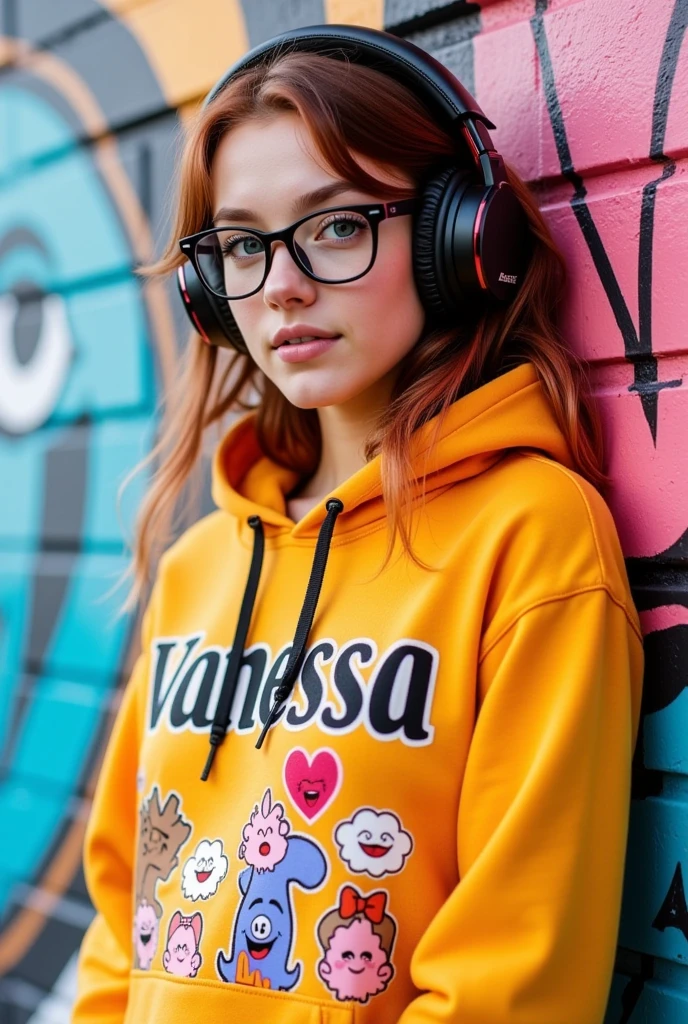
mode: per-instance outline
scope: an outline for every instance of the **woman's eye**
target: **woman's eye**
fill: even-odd
[[[221,248],[224,256],[230,256],[235,259],[243,259],[252,257],[263,253],[263,246],[259,239],[253,236],[241,235],[233,235],[228,238],[223,239]]]
[[[332,226],[333,232],[336,237],[349,237],[355,233],[356,225],[350,221],[346,220],[344,221],[337,221]]]
[[[367,962],[371,962],[372,960],[372,955],[369,951],[365,951],[360,954],[361,955],[361,959]]]
[[[344,240],[354,238],[368,227],[367,222],[363,219],[351,214],[335,217],[330,220],[323,222],[318,233],[317,238],[327,240]]]
[[[342,954],[342,959],[345,960],[353,960],[354,958],[354,953],[351,951],[344,951]]]

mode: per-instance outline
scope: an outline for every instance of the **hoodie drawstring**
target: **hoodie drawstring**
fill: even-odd
[[[321,526],[316,545],[311,571],[288,662],[282,680],[275,693],[273,703],[256,745],[256,750],[260,748],[282,705],[290,695],[303,661],[308,637],[318,602],[328,557],[330,544],[336,519],[344,507],[340,499],[332,498],[326,504],[327,514]]]
[[[256,749],[260,749],[284,702],[289,698],[303,662],[308,638],[317,606],[327,562],[331,540],[337,516],[343,511],[344,505],[338,498],[332,498],[327,501],[327,514],[320,528],[305,596],[297,624],[291,651],[283,677],[276,691],[267,719],[256,744]],[[202,776],[203,782],[207,779],[218,746],[223,742],[227,729],[259,580],[264,548],[264,534],[260,516],[251,516],[247,522],[255,531],[253,556],[232,650],[211,730],[210,741],[211,747]]]
[[[209,738],[210,748],[205,766],[201,778],[202,782],[207,780],[217,749],[224,740],[229,722],[232,704],[234,697],[261,571],[264,551],[264,533],[262,521],[259,516],[253,515],[248,518],[248,524],[254,531],[254,544],[249,573],[242,602],[231,653],[213,721]]]

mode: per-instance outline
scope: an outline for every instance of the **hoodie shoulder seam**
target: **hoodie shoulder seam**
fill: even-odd
[[[583,501],[594,542],[601,582],[606,586],[606,574],[602,557],[600,545],[593,514],[588,499],[575,475],[559,463],[553,460],[547,459],[542,456],[531,451],[523,451],[524,457],[545,464],[561,473],[572,483]]]
[[[518,623],[524,617],[532,611],[549,604],[565,601],[574,597],[590,593],[601,592],[606,593],[609,598],[623,613],[633,633],[642,645],[643,641],[642,633],[638,629],[624,602],[620,600],[606,584],[596,584],[541,598],[522,609],[499,631],[495,638],[490,642],[477,659],[479,665],[494,648]]]

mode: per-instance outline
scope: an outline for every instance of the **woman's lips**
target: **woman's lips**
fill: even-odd
[[[318,339],[306,342],[301,342],[294,344],[284,344],[276,349],[278,355],[284,362],[295,363],[308,360],[314,358],[327,351],[334,346],[341,337],[341,334],[331,339]]]

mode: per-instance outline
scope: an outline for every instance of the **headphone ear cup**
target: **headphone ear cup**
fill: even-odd
[[[247,355],[248,350],[229,308],[229,303],[212,294],[201,283],[192,264],[186,263],[177,269],[177,285],[186,313],[194,328],[207,344],[233,349]]]
[[[455,313],[460,306],[463,297],[458,295],[447,279],[445,264],[445,239],[447,228],[448,192],[453,196],[458,193],[459,201],[469,183],[469,172],[450,165],[443,169],[425,183],[414,227],[413,262],[415,280],[423,306],[431,317],[438,319],[446,318],[448,313]]]
[[[479,242],[480,264],[486,291],[498,301],[508,302],[513,299],[521,286],[533,254],[534,241],[526,213],[511,186],[505,181],[489,189],[479,229]]]

